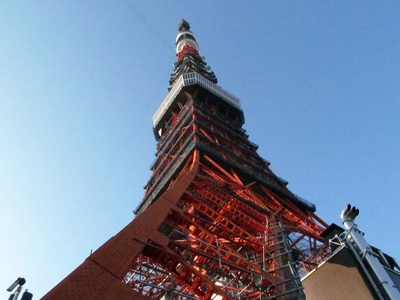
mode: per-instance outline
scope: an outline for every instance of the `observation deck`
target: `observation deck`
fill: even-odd
[[[175,82],[168,94],[165,98],[156,112],[153,116],[153,127],[156,129],[165,113],[167,112],[178,95],[184,87],[198,85],[215,95],[221,99],[235,108],[242,112],[242,111],[239,99],[234,96],[217,85],[205,78],[197,72],[189,72],[181,75]]]

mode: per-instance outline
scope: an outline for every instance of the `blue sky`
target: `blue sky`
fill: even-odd
[[[259,153],[270,162],[275,173],[288,181],[293,192],[317,205],[317,214],[327,222],[340,224],[340,212],[348,202],[361,209],[357,222],[369,242],[400,260],[400,244],[396,238],[399,228],[400,154],[400,3],[395,1],[310,1],[306,2],[292,1],[201,1],[42,1],[4,1],[0,3],[0,217],[1,239],[0,298],[7,298],[7,285],[21,275],[27,279],[26,285],[37,300],[82,262],[88,255],[124,227],[133,217],[133,211],[143,196],[143,187],[151,175],[149,168],[154,159],[156,143],[152,133],[151,117],[166,95],[175,55],[174,43],[179,21],[183,17],[189,21],[200,46],[200,52],[214,71],[222,87],[241,99],[246,121],[244,126],[252,141],[260,146]]]

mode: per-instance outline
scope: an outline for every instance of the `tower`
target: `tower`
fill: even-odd
[[[287,187],[287,183],[272,172],[267,161],[258,155],[256,145],[250,141],[244,129],[244,115],[238,99],[217,85],[217,78],[200,55],[197,42],[186,21],[182,19],[176,41],[177,60],[170,81],[170,86],[168,94],[153,117],[154,134],[157,141],[156,159],[151,167],[152,175],[145,187],[145,195],[135,211],[137,215],[134,220],[92,254],[75,270],[46,295],[42,299],[305,299],[299,275],[314,267],[327,251],[321,235],[327,225],[314,214],[315,206],[292,193]]]

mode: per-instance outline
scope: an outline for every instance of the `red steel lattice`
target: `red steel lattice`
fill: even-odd
[[[145,188],[145,195],[137,210],[138,216],[120,232],[97,250],[80,266],[42,299],[188,299],[305,299],[299,276],[309,270],[329,252],[320,235],[328,225],[315,215],[311,206],[301,200],[286,188],[286,183],[271,171],[268,163],[257,154],[257,146],[248,140],[248,136],[242,128],[243,120],[242,112],[217,96],[198,85],[183,87],[176,95],[155,129],[158,140],[156,159],[152,166],[152,175]],[[187,45],[178,56],[175,70],[182,70],[181,63],[189,70],[202,70],[205,64],[194,49]],[[196,57],[183,63],[182,55]],[[188,30],[188,24],[184,23],[181,30]]]

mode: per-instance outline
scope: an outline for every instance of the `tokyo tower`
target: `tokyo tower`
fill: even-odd
[[[297,196],[287,188],[287,182],[274,174],[267,161],[257,154],[257,145],[250,141],[244,129],[244,114],[238,99],[217,85],[217,78],[200,55],[198,44],[188,22],[182,19],[176,41],[177,58],[169,83],[169,91],[153,118],[154,135],[157,141],[156,158],[151,167],[152,174],[145,187],[145,195],[135,211],[136,215],[133,221],[93,253],[76,269],[48,293],[43,299],[212,299],[218,300],[233,299],[306,299],[300,278],[325,257],[329,251],[320,234],[328,227],[315,213],[315,205]]]

